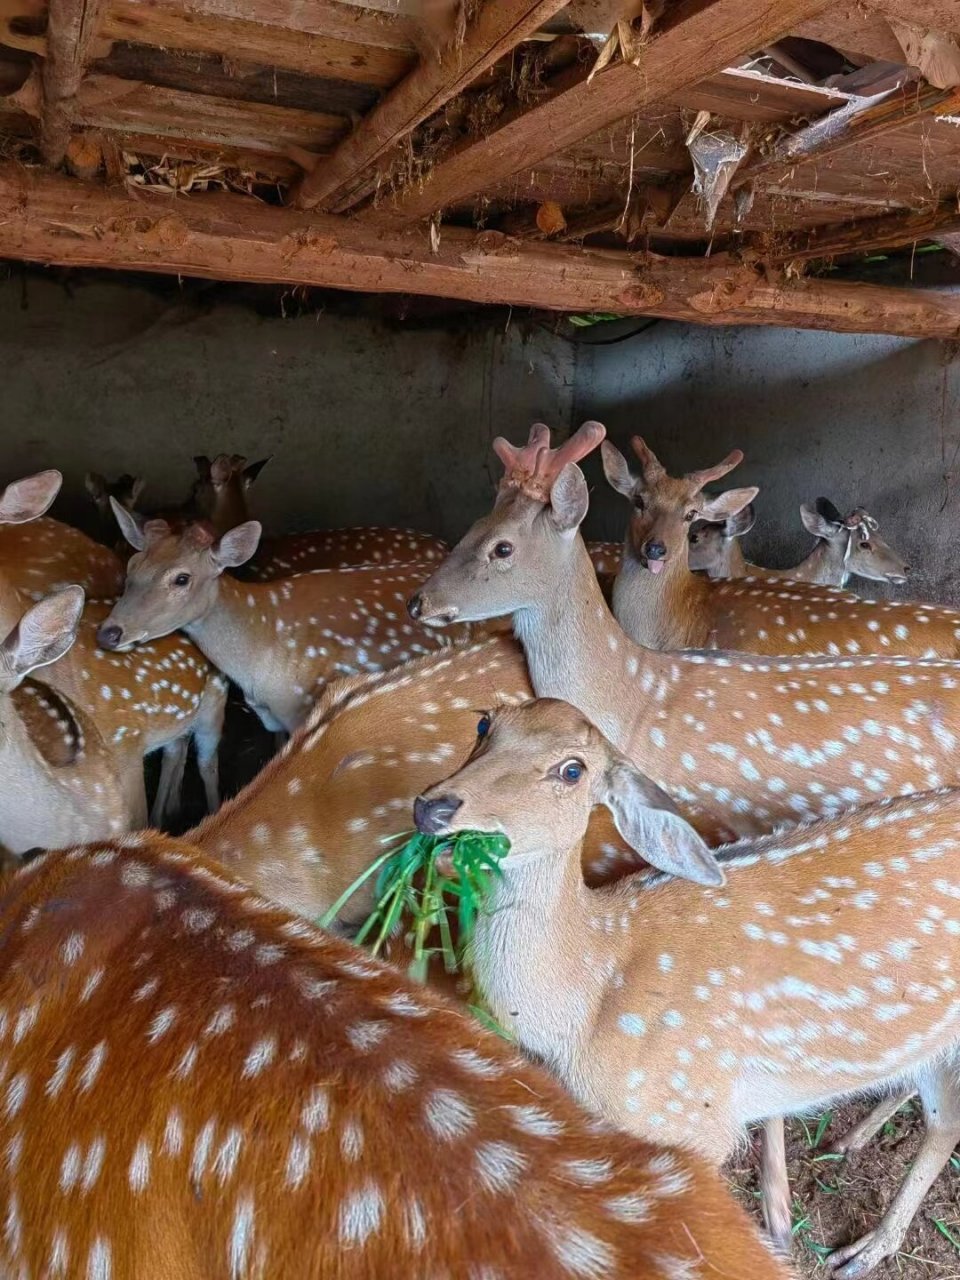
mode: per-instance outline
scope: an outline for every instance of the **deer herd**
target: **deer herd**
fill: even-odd
[[[540,423],[524,445],[493,442],[504,471],[493,508],[453,548],[413,530],[356,528],[263,538],[248,502],[263,465],[235,455],[195,458],[197,480],[182,507],[143,513],[141,480],[86,477],[103,529],[101,543],[47,515],[62,482],[55,470],[12,481],[0,499],[0,1276],[95,1280],[419,1276],[439,1280],[786,1280],[792,1225],[782,1121],[852,1096],[875,1096],[876,1109],[838,1144],[842,1153],[866,1147],[900,1103],[918,1092],[925,1120],[924,1143],[876,1227],[834,1249],[826,1265],[840,1280],[859,1280],[899,1250],[914,1215],[960,1138],[960,615],[933,604],[865,600],[847,589],[852,578],[902,587],[910,571],[862,506],[845,516],[825,498],[799,509],[816,548],[791,571],[750,565],[738,541],[752,526],[757,488],[712,489],[743,457],[673,477],[638,436],[629,462],[590,421],[556,448]],[[439,963],[425,986],[407,979],[402,928],[377,960],[350,941],[372,908],[372,884],[347,892],[393,837],[415,827],[428,836],[491,831],[510,841],[472,941],[476,982],[504,1037],[482,1028]],[[218,764],[230,688],[284,746],[238,793],[222,802]],[[579,462],[599,448],[608,484],[629,502],[623,548],[581,539],[590,493]],[[754,1123],[762,1125],[763,1233],[731,1199],[717,1172]],[[191,742],[208,816],[172,839]],[[143,760],[157,752],[161,769],[149,811]]]

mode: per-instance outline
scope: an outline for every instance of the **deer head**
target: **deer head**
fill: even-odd
[[[493,513],[477,521],[408,605],[411,616],[430,626],[447,625],[456,621],[478,621],[512,614],[537,602],[554,579],[549,566],[566,558],[587,512],[589,496],[585,478],[576,463],[601,442],[606,429],[598,422],[585,422],[567,442],[555,450],[550,447],[550,431],[543,423],[532,426],[527,445],[517,448],[500,436],[492,444],[505,469]]]
[[[100,473],[91,471],[85,474],[85,487],[104,523],[112,529],[113,525],[111,498],[115,500],[128,511],[134,512],[146,486],[145,480],[125,473],[113,481],[109,481]]]
[[[114,651],[169,634],[203,618],[216,601],[218,580],[224,570],[242,565],[256,552],[262,526],[251,520],[218,537],[207,524],[194,523],[175,533],[164,519],[141,521],[111,498],[114,514],[126,540],[137,550],[128,563],[126,582],[123,594],[96,633],[99,646]]]
[[[670,563],[686,563],[689,526],[696,520],[721,521],[737,514],[753,500],[759,491],[756,487],[737,489],[712,497],[703,492],[706,485],[722,477],[742,461],[743,453],[736,449],[714,467],[692,472],[680,478],[671,477],[642,438],[635,436],[630,443],[640,463],[640,474],[634,476],[622,454],[610,442],[603,442],[602,451],[604,470],[610,486],[630,500],[633,507],[626,539],[626,553],[650,573],[659,574]]]
[[[474,753],[461,769],[417,798],[414,811],[417,828],[427,834],[447,834],[465,829],[504,833],[511,843],[506,861],[579,850],[594,805],[607,806],[622,837],[645,861],[667,872],[704,884],[723,885],[723,872],[701,838],[682,817],[670,797],[618,751],[579,711],[561,700],[539,699],[481,716]]]
[[[191,496],[196,509],[203,517],[212,522],[217,531],[222,533],[246,521],[249,517],[247,495],[263,468],[270,460],[269,456],[250,464],[244,456],[221,453],[211,461],[205,454],[193,457],[198,477],[194,484]]]
[[[688,563],[691,570],[707,572],[710,577],[723,578],[737,575],[731,572],[733,557],[742,565],[743,559],[736,541],[753,527],[756,517],[753,504],[749,503],[735,514],[719,522],[704,522],[689,532]]]
[[[813,536],[826,542],[842,553],[845,572],[870,580],[902,585],[906,582],[910,567],[878,533],[878,522],[864,508],[857,508],[844,518],[830,500],[820,497],[812,508],[805,504],[799,508],[803,525]]]

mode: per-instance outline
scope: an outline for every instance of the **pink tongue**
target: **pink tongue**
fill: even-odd
[[[665,561],[662,559],[648,560],[648,567],[651,573],[655,575],[661,573],[665,565]]]

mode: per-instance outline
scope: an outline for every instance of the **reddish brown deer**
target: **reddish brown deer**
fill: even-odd
[[[119,594],[123,584],[123,564],[113,553],[72,527],[43,515],[53,502],[62,484],[61,472],[48,470],[9,484],[0,496],[0,574],[27,597],[34,600],[70,585],[80,585],[93,598],[111,598]]]
[[[494,447],[508,468],[493,513],[477,522],[410,603],[411,614],[432,627],[512,614],[536,694],[574,703],[622,750],[683,805],[695,827],[714,844],[727,835],[761,835],[779,823],[835,814],[871,798],[933,788],[960,780],[955,749],[960,716],[960,665],[952,662],[898,658],[787,658],[769,661],[741,654],[662,653],[634,644],[623,633],[605,605],[578,529],[588,507],[587,483],[574,461],[599,444],[604,428],[587,423],[565,446],[550,451],[547,428],[535,427],[528,446],[519,450],[499,439]]]
[[[95,839],[118,835],[128,829],[136,815],[129,810],[111,753],[107,751],[94,724],[80,708],[39,681],[25,678],[39,669],[42,677],[49,665],[65,655],[74,640],[85,600],[81,587],[68,587],[27,608],[0,642],[0,832],[0,849],[16,855],[38,847],[58,847],[81,839]]]
[[[842,1280],[860,1278],[898,1250],[918,1206],[960,1140],[960,1001],[954,974],[960,964],[960,920],[955,918],[960,874],[960,788],[880,802],[801,830],[710,852],[667,797],[569,704],[546,700],[495,712],[469,763],[417,801],[418,826],[433,835],[476,829],[506,834],[511,847],[475,937],[476,972],[494,1014],[528,1051],[550,1065],[580,1100],[630,1132],[649,1138],[666,1131],[717,1164],[731,1151],[746,1124],[773,1115],[806,1111],[853,1093],[889,1089],[907,1079],[920,1090],[928,1127],[924,1144],[878,1229],[834,1252],[828,1262]],[[640,872],[607,888],[586,889],[579,870],[590,809],[598,803],[610,809],[622,837],[666,876]]]
[[[271,583],[238,582],[223,571],[245,564],[256,549],[261,525],[250,520],[217,538],[209,526],[195,523],[176,533],[165,521],[148,521],[142,528],[129,513],[115,505],[115,514],[127,539],[138,552],[129,561],[125,591],[97,632],[98,643],[106,650],[126,649],[182,629],[217,668],[239,685],[247,701],[268,729],[291,731],[302,723],[327,679],[364,670],[380,670],[443,646],[436,634],[409,623],[404,614],[404,599],[429,566],[364,566],[343,570],[320,570]]]
[[[738,465],[744,455],[736,450],[717,466],[679,478],[669,476],[647,445],[638,436],[631,442],[641,464],[640,476],[633,476],[623,456],[608,441],[603,444],[604,467],[610,484],[633,502],[622,564],[613,593],[614,611],[624,630],[636,642],[659,648],[725,648],[780,655],[792,653],[843,654],[894,653],[918,656],[960,657],[960,612],[934,605],[874,602],[822,586],[759,577],[718,582],[692,572],[687,563],[689,525],[695,520],[728,517],[743,509],[757,492],[755,488],[736,489],[712,498],[702,493],[705,485]]]
[[[46,668],[43,681],[56,693],[64,696],[94,722],[113,759],[125,793],[132,825],[145,825],[147,818],[142,759],[154,750],[163,749],[163,763],[151,820],[158,825],[177,807],[189,739],[193,738],[208,805],[212,811],[219,803],[217,755],[225,708],[226,684],[184,637],[165,638],[133,655],[107,655],[96,645],[96,631],[112,606],[95,601],[87,603],[70,651]],[[8,526],[5,520],[22,524],[43,515],[61,485],[59,472],[47,472],[10,484],[0,498],[0,542]],[[17,564],[13,577],[0,567],[0,629],[6,634],[17,622],[25,600],[32,598],[30,565]],[[53,558],[56,579],[71,560]]]
[[[310,1276],[355,1280],[400,1275],[492,1280],[678,1280],[698,1274],[785,1280],[785,1273],[702,1159],[624,1135],[585,1115],[554,1082],[448,1003],[254,894],[191,846],[151,836],[48,854],[6,880],[0,903],[0,1003],[5,1021],[5,1102],[0,1115],[0,1188],[5,1218],[0,1263],[9,1275],[86,1276],[93,1280],[138,1280],[163,1273],[184,1280]]]
[[[816,546],[801,563],[789,569],[767,569],[745,560],[739,539],[753,527],[755,517],[752,503],[722,522],[703,524],[689,533],[688,561],[690,570],[706,572],[711,578],[724,579],[751,577],[803,581],[827,586],[846,587],[850,576],[898,586],[906,582],[909,569],[902,557],[880,536],[878,521],[863,508],[856,508],[844,518],[829,499],[818,498],[814,506],[800,505],[802,525],[818,540]]]

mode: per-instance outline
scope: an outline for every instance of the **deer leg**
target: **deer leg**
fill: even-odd
[[[867,1115],[832,1144],[831,1149],[834,1153],[848,1154],[862,1149],[871,1141],[887,1122],[915,1094],[910,1090],[904,1090],[894,1095],[883,1097]]]
[[[156,794],[150,816],[151,825],[160,829],[171,810],[175,810],[179,803],[188,749],[189,741],[185,735],[163,745],[161,770]]]
[[[790,1191],[786,1163],[784,1124],[782,1117],[772,1117],[764,1121],[761,1140],[761,1167],[760,1176],[764,1222],[774,1244],[789,1256],[792,1243],[792,1224]]]
[[[927,1192],[942,1170],[960,1139],[960,1094],[956,1082],[956,1061],[950,1060],[926,1072],[918,1083],[924,1110],[926,1132],[921,1149],[879,1225],[860,1239],[831,1253],[826,1263],[840,1280],[860,1280],[886,1258],[896,1254],[915,1214]]]
[[[203,784],[208,814],[216,812],[220,804],[219,773],[219,747],[222,735],[227,699],[227,682],[218,676],[213,676],[208,682],[201,699],[200,709],[193,731],[198,768]]]

